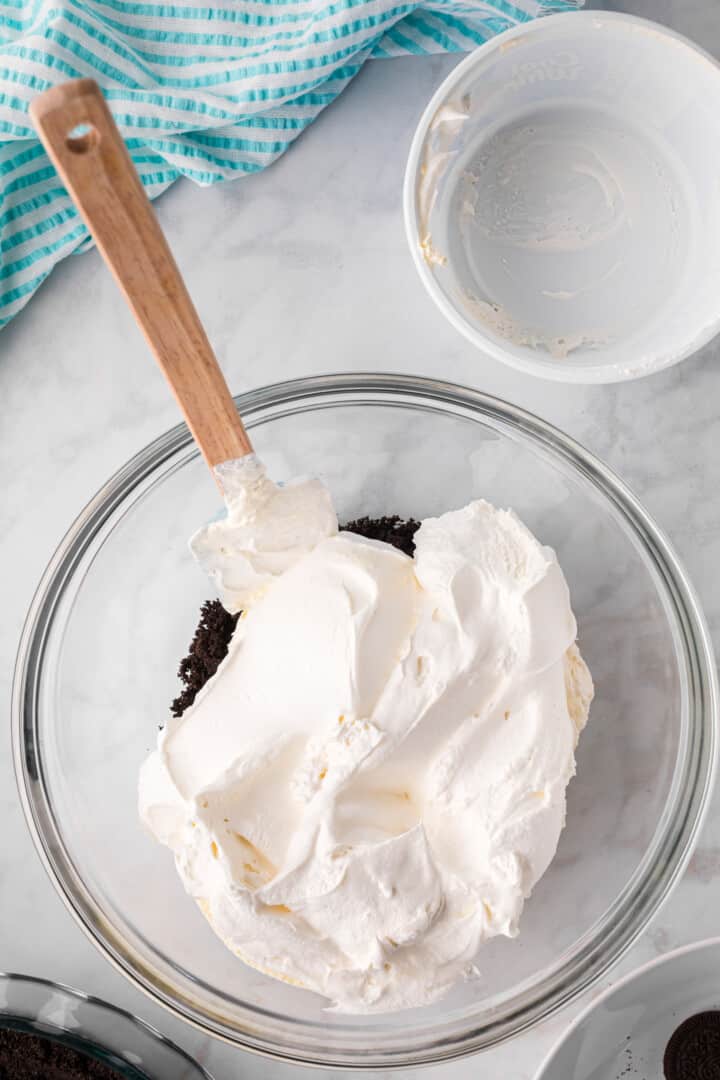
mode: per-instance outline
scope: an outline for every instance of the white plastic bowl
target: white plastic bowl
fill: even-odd
[[[592,383],[618,381],[648,374],[684,359],[720,330],[720,65],[692,43],[663,27],[633,16],[588,11],[555,15],[520,26],[491,40],[462,61],[438,90],[423,115],[412,144],[405,178],[404,213],[410,247],[423,283],[447,318],[484,352],[523,371],[557,380]]]
[[[663,1077],[663,1059],[666,1046],[674,1032],[684,1020],[698,1013],[720,1009],[720,937],[678,949],[635,971],[612,987],[583,1012],[558,1043],[540,1068],[534,1080],[615,1080],[619,1077],[658,1078]]]

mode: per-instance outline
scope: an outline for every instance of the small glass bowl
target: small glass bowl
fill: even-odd
[[[582,649],[598,689],[588,728],[580,741],[577,775],[569,787],[567,824],[555,860],[526,906],[518,939],[491,941],[478,956],[481,978],[462,984],[435,1006],[382,1016],[348,1016],[327,1011],[325,999],[248,969],[221,944],[182,888],[170,855],[142,831],[137,814],[136,776],[177,691],[176,667],[194,630],[199,606],[212,592],[187,550],[187,536],[218,511],[218,494],[184,425],[159,438],[112,477],[81,514],[51,561],[31,607],[21,642],[14,691],[14,749],[21,797],[37,847],[60,894],[93,941],[133,982],[180,1016],[236,1045],[292,1061],[349,1068],[408,1067],[460,1057],[515,1035],[562,1006],[598,979],[633,941],[678,879],[688,859],[712,785],[718,689],[710,641],[693,591],[667,542],[631,494],[606,467],[558,431],[514,406],[448,383],[387,375],[340,375],[282,383],[237,398],[257,450],[277,480],[308,472],[327,481],[342,519],[391,513],[425,518],[482,496],[502,506],[513,506],[538,537],[555,547],[571,588]]]
[[[212,1080],[209,1074],[183,1051],[154,1028],[132,1014],[94,997],[48,980],[11,973],[0,973],[0,1028],[10,1028],[48,1038],[109,1066],[128,1080]]]

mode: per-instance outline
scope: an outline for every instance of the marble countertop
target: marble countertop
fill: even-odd
[[[713,634],[720,639],[720,460],[719,456],[720,338],[680,366],[649,379],[618,386],[584,388],[547,383],[518,374],[480,355],[444,321],[424,293],[406,249],[399,196],[406,154],[415,124],[433,90],[458,59],[439,57],[374,62],[278,163],[265,173],[211,190],[180,183],[158,202],[158,213],[235,393],[290,376],[343,370],[384,369],[449,378],[511,400],[559,426],[604,459],[630,484],[672,539],[699,590]],[[41,572],[59,539],[84,503],[126,459],[178,420],[175,407],[97,252],[68,259],[0,338],[0,474],[2,485],[3,618],[0,623],[0,687],[7,714],[15,651],[24,615]],[[307,1075],[304,1069],[269,1064],[209,1040],[174,1019],[135,990],[99,956],[67,914],[35,855],[15,794],[7,721],[0,736],[0,968],[56,978],[133,1010],[172,1036],[221,1079],[272,1075],[284,1080]],[[594,993],[624,972],[676,946],[719,933],[720,799],[716,798],[686,877],[631,951]],[[427,1077],[530,1080],[539,1061],[584,1001],[532,1031],[481,1057],[425,1071]],[[720,4],[715,0],[630,0],[610,6],[649,15],[687,33],[720,58]]]

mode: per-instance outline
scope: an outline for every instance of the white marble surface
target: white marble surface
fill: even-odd
[[[280,162],[265,174],[209,191],[180,183],[161,200],[157,209],[235,392],[292,375],[377,368],[447,377],[510,399],[558,425],[608,461],[635,489],[676,545],[701,594],[714,635],[720,634],[720,595],[716,568],[720,560],[720,462],[717,457],[720,341],[715,341],[690,361],[652,379],[615,387],[566,387],[525,378],[481,356],[444,322],[423,293],[405,246],[400,209],[401,176],[413,126],[432,91],[456,58],[375,62]],[[86,500],[121,463],[176,420],[175,407],[96,252],[65,261],[22,315],[0,336],[0,449],[3,618],[0,622],[0,686],[7,712],[17,638],[33,589],[56,543]],[[207,1064],[218,1080],[242,1076],[299,1077],[305,1070],[267,1064],[203,1038],[149,1002],[95,953],[57,898],[34,853],[16,798],[7,721],[0,737],[0,968],[50,976],[100,995],[154,1022]],[[611,978],[675,946],[717,933],[720,886],[720,800],[716,799],[686,878]],[[427,1071],[427,1076],[530,1080],[540,1058],[579,1008],[579,1003],[530,1033],[482,1057]],[[611,5],[648,14],[690,34],[720,57],[720,4],[715,0],[635,0]]]

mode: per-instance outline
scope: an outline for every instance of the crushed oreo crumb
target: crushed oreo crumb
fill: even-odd
[[[707,1011],[688,1018],[676,1029],[667,1046],[664,1057],[663,1066],[666,1080],[720,1080],[720,1011]]]
[[[228,613],[219,600],[209,600],[202,605],[200,620],[187,654],[179,664],[178,675],[184,684],[184,688],[171,704],[172,716],[179,717],[193,703],[198,693],[215,672],[228,651],[228,646],[240,615]]]
[[[349,531],[363,536],[367,538],[385,542],[399,549],[412,558],[415,550],[414,536],[421,523],[414,519],[403,519],[396,515],[377,518],[363,517],[350,522],[341,528],[345,531]]]
[[[108,1065],[80,1051],[36,1034],[2,1026],[0,1030],[0,1080],[121,1080],[122,1074]]]
[[[180,663],[178,674],[184,684],[184,690],[172,701],[171,714],[178,718],[193,703],[197,695],[225,657],[239,617],[228,613],[218,599],[204,602],[201,611],[201,619],[189,648],[188,654]],[[414,519],[403,519],[396,515],[377,518],[361,517],[342,526],[343,530],[388,543],[412,557],[415,550],[414,536],[421,523]]]

